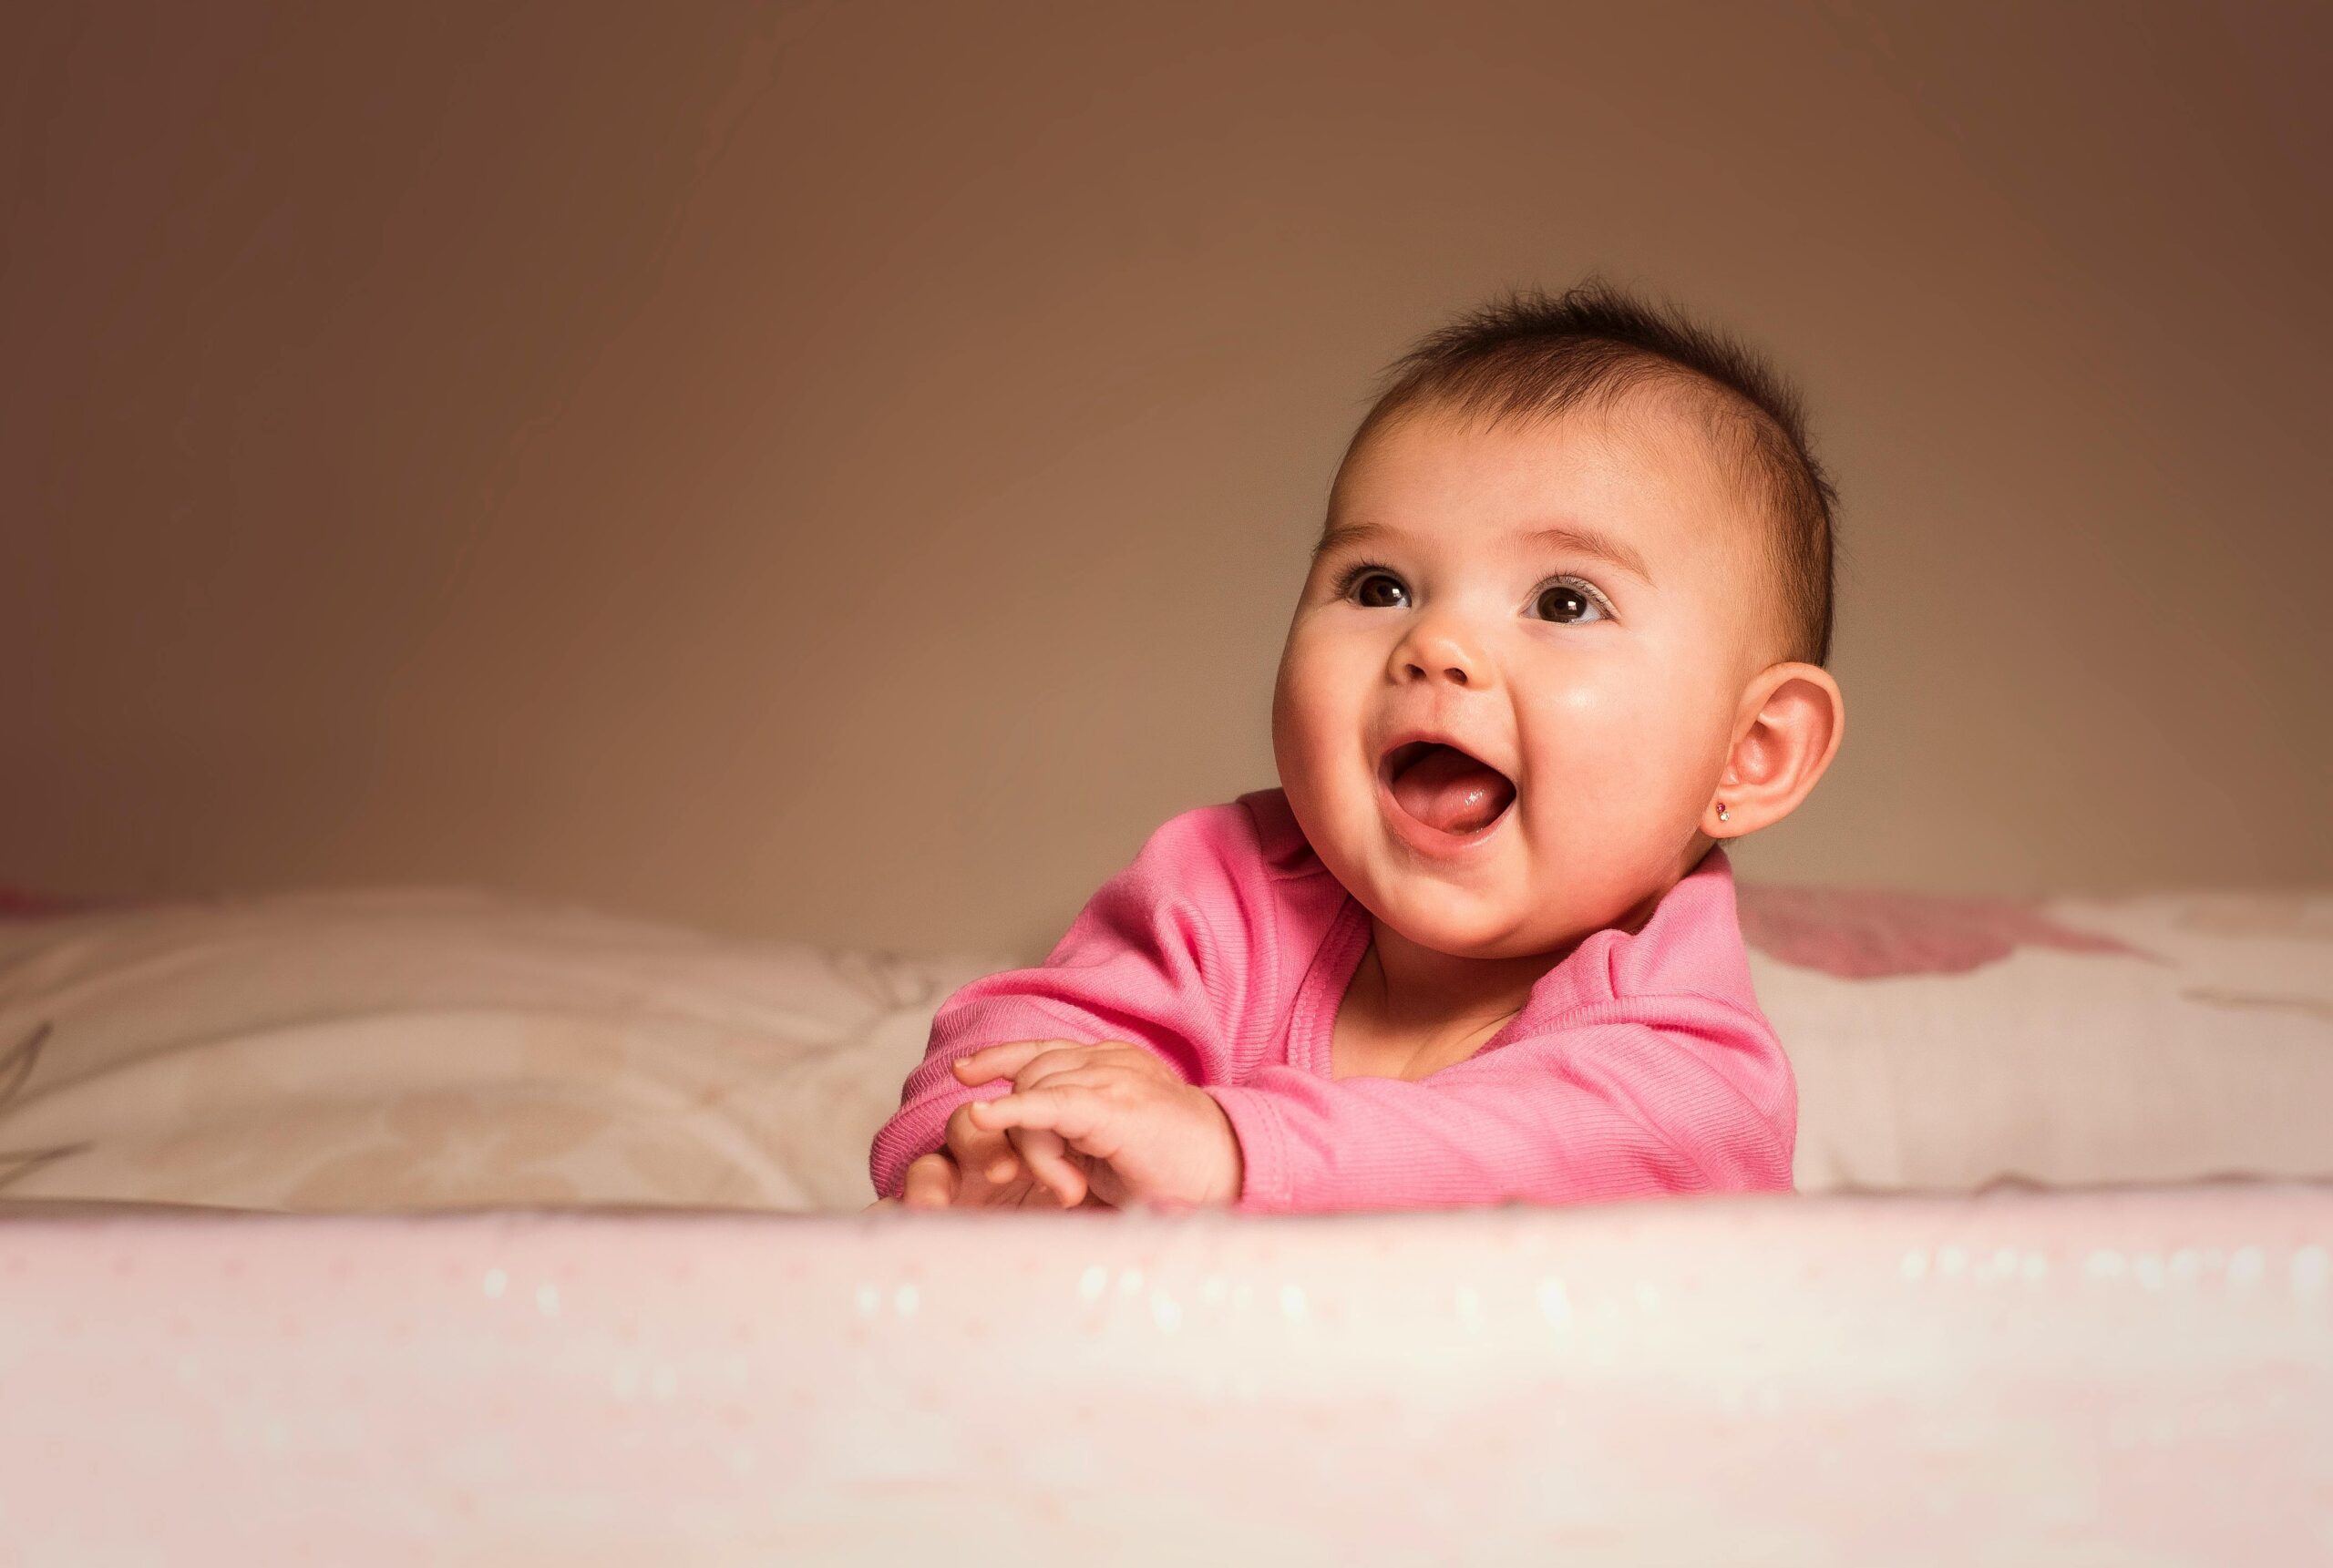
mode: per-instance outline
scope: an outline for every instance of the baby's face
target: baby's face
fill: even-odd
[[[1687,414],[1639,395],[1612,412],[1481,429],[1432,406],[1394,419],[1351,456],[1332,495],[1329,526],[1381,530],[1331,548],[1314,562],[1289,632],[1273,701],[1279,776],[1298,820],[1326,866],[1376,917],[1414,942],[1444,953],[1496,959],[1549,953],[1606,926],[1634,923],[1709,847],[1700,825],[1719,791],[1744,688],[1759,670],[1770,590],[1757,559],[1761,521]],[[1387,748],[1414,728],[1444,733],[1512,783],[1514,800],[1486,830],[1454,837],[1405,814],[1420,780],[1393,790]],[[1584,538],[1531,537],[1551,528],[1595,535],[1635,567],[1607,559]],[[1466,797],[1464,771],[1447,774],[1454,801]],[[1495,808],[1506,787],[1478,774]],[[1439,757],[1419,777],[1459,760]]]

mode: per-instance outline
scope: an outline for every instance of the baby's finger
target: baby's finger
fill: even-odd
[[[1053,1131],[1037,1128],[1017,1128],[1008,1133],[1034,1178],[1053,1194],[1064,1208],[1075,1207],[1084,1195],[1084,1175],[1066,1156],[1064,1141]]]
[[[1049,1042],[1048,1047],[1023,1061],[1011,1075],[1012,1086],[1017,1089],[1033,1088],[1062,1074],[1087,1069],[1096,1059],[1097,1048],[1064,1042]]]
[[[1025,1174],[1025,1163],[1009,1133],[992,1133],[973,1126],[966,1113],[964,1135],[957,1141],[962,1146],[957,1157],[966,1170],[977,1173],[983,1183],[992,1187],[1005,1187]]]
[[[958,1190],[958,1171],[955,1162],[944,1153],[936,1153],[920,1156],[910,1164],[903,1180],[903,1206],[910,1208],[945,1208],[951,1204]]]
[[[975,1085],[1001,1076],[1009,1077],[1030,1058],[1058,1042],[1046,1040],[1031,1040],[1000,1043],[973,1051],[951,1062],[951,1068],[960,1082]]]
[[[966,1102],[952,1112],[946,1125],[945,1143],[964,1176],[963,1201],[975,1207],[992,1202],[999,1190],[1013,1179],[1020,1163],[1004,1131],[981,1126],[969,1114],[973,1102]]]
[[[1169,1082],[1187,1083],[1190,1080],[1156,1052],[1126,1042],[1107,1042],[1097,1049],[1090,1060],[1096,1064],[1156,1078]]]
[[[979,1127],[1002,1129],[1038,1127],[1057,1132],[1066,1141],[1100,1158],[1110,1158],[1115,1151],[1086,1147],[1085,1141],[1098,1134],[1108,1109],[1090,1089],[1081,1086],[1053,1084],[969,1104],[966,1112]]]

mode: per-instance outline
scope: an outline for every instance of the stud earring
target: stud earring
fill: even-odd
[[[1719,802],[1717,807],[1717,815],[1720,821],[1724,822],[1730,819],[1728,810],[1724,803]]]

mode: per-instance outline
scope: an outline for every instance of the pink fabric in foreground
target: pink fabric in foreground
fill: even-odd
[[[1125,1040],[1151,1050],[1220,1102],[1242,1145],[1244,1212],[1303,1212],[1592,1202],[1669,1194],[1791,1192],[1797,1101],[1792,1069],[1753,993],[1726,851],[1713,847],[1634,935],[1614,927],[1593,933],[1536,983],[1524,1009],[1469,1059],[1419,1081],[1333,1076],[1330,1041],[1338,1007],[1372,938],[1370,917],[1313,853],[1279,788],[1180,814],[1156,830],[1134,862],[1098,890],[1042,966],[984,977],[953,993],[936,1013],[926,1056],[904,1083],[900,1111],[877,1132],[869,1169],[878,1194],[899,1196],[908,1163],[942,1145],[946,1119],[963,1102],[1009,1092],[1005,1081],[968,1088],[955,1081],[949,1062],[982,1046],[1024,1040]]]
[[[1736,1197],[1334,1217],[976,1210],[807,1215],[564,1212],[324,1216],[219,1214],[0,1218],[0,1565],[902,1564],[971,1532],[1020,1568],[1486,1563],[1883,1567],[2322,1564],[2333,1542],[2333,1186],[2234,1184],[1956,1197]]]

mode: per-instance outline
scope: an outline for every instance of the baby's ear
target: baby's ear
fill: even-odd
[[[1701,832],[1719,840],[1742,836],[1783,819],[1813,790],[1838,749],[1844,733],[1844,697],[1835,679],[1818,665],[1783,661],[1761,671],[1746,688],[1735,719],[1733,741],[1718,786],[1701,815]],[[1727,815],[1718,817],[1721,804]]]

